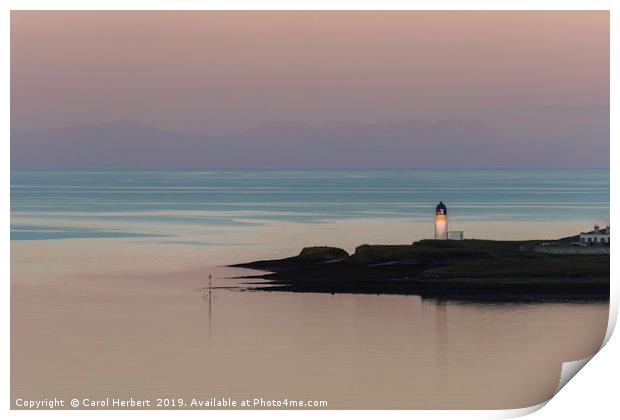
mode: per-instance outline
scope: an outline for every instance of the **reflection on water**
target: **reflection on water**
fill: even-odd
[[[208,286],[200,289],[202,293],[202,299],[206,301],[208,308],[208,323],[209,341],[211,341],[211,337],[213,313],[213,302],[214,298],[213,293],[212,278],[212,274],[209,273],[208,278]]]
[[[437,347],[438,354],[447,347],[448,341],[448,335],[447,324],[448,320],[447,307],[446,303],[443,301],[436,301],[436,319],[435,323],[436,327]]]
[[[127,275],[88,279],[77,276],[49,276],[47,284],[41,284],[41,273],[31,272],[12,277],[12,396],[25,395],[29,398],[107,396],[155,398],[166,394],[182,398],[202,397],[326,399],[332,408],[514,408],[538,403],[552,395],[560,375],[561,362],[582,358],[597,350],[604,335],[608,311],[605,303],[468,304],[421,299],[417,296],[251,292],[228,288],[241,285],[227,278],[241,273],[233,269],[216,267],[156,276]],[[204,274],[214,272],[211,282]]]
[[[95,172],[80,177],[69,171],[46,172],[26,171],[12,174],[12,223],[22,240],[11,241],[11,397],[16,398],[208,398],[212,397],[327,400],[331,408],[513,408],[534,405],[550,397],[558,383],[562,362],[586,357],[598,349],[606,331],[608,306],[605,302],[489,304],[431,300],[416,296],[255,292],[243,291],[245,284],[230,278],[251,272],[225,266],[232,263],[289,256],[309,245],[336,245],[351,251],[361,243],[406,243],[432,236],[432,220],[427,218],[428,206],[436,202],[438,190],[454,211],[452,221],[470,237],[512,239],[569,236],[589,226],[590,221],[608,214],[608,171],[358,171],[353,178],[347,171],[219,171],[206,174],[199,171]]]

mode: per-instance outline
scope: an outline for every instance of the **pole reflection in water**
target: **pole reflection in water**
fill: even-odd
[[[204,300],[206,300],[208,308],[208,333],[209,341],[211,341],[212,329],[213,307],[213,301],[214,297],[213,295],[212,276],[213,275],[209,274],[208,279],[208,286],[201,288],[202,298]]]

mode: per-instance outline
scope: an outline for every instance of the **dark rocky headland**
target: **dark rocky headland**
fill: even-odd
[[[532,300],[605,300],[609,298],[609,249],[572,246],[576,238],[570,237],[554,241],[432,240],[422,240],[409,245],[360,245],[351,256],[343,249],[325,246],[304,248],[299,255],[277,260],[259,261],[234,265],[268,272],[260,275],[245,277],[256,281],[248,283],[248,289],[299,292],[391,294],[414,294],[424,297],[471,300],[509,301]]]

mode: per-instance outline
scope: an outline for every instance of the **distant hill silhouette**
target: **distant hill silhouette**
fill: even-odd
[[[119,121],[70,127],[62,129],[31,132],[14,132],[11,136],[11,165],[109,166],[174,167],[212,166],[456,166],[546,165],[554,166],[554,162],[570,161],[570,150],[559,149],[552,153],[529,143],[527,148],[518,141],[506,138],[480,120],[472,119],[446,119],[433,122],[414,120],[364,123],[351,120],[335,121],[319,126],[292,121],[271,122],[233,135],[217,136],[184,134],[131,121]],[[599,161],[606,162],[604,155]]]

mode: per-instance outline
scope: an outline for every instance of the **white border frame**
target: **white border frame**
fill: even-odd
[[[0,157],[3,167],[1,191],[6,200],[1,210],[6,226],[10,225],[10,77],[10,10],[260,10],[516,10],[610,10],[611,45],[617,45],[618,33],[618,7],[610,0],[567,0],[563,1],[543,0],[505,0],[501,2],[489,0],[446,0],[442,1],[400,0],[329,0],[299,0],[293,3],[274,0],[213,0],[208,2],[196,0],[151,0],[147,2],[138,0],[94,0],[87,2],[72,0],[45,1],[41,0],[3,1],[2,28],[0,56],[4,57],[1,69],[2,91],[0,130],[2,140]],[[549,407],[535,414],[539,418],[581,418],[585,415],[609,419],[609,413],[617,412],[616,374],[620,373],[618,360],[614,357],[620,346],[617,339],[609,341],[614,330],[618,312],[618,286],[615,280],[618,271],[617,264],[611,264],[611,287],[610,316],[604,349],[585,370],[578,381],[574,381],[551,400]],[[344,414],[362,418],[385,416],[400,418],[473,418],[477,419],[516,417],[534,412],[546,404],[515,410],[392,411],[388,410],[360,411],[354,410],[322,411],[237,411],[87,411],[78,410],[48,411],[9,411],[9,417],[30,418],[44,416],[54,418],[108,418],[113,416],[121,418],[148,417],[203,417],[236,418],[250,414],[258,418],[287,418],[292,414],[301,418],[313,418],[318,415],[332,417]],[[3,297],[2,325],[4,338],[10,336],[10,233],[5,227],[2,245]],[[10,410],[10,351],[8,339],[2,348],[3,374],[1,388],[4,412]],[[618,87],[612,75],[610,83],[611,92],[610,135],[613,140],[618,134],[616,100],[618,96]],[[617,185],[618,173],[614,165],[617,156],[615,143],[610,141],[610,166],[611,186]],[[617,206],[617,194],[610,188],[610,220],[615,217]],[[611,48],[611,75],[618,74],[618,52]],[[612,262],[619,255],[612,246]]]

